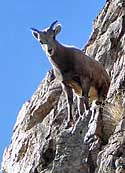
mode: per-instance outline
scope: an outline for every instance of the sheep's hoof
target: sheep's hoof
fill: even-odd
[[[75,123],[74,121],[71,121],[67,122],[65,129],[66,128],[67,129],[71,127],[74,127]]]
[[[97,99],[96,104],[97,105],[102,105],[102,101],[98,101]]]

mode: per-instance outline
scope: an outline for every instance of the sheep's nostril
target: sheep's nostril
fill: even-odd
[[[40,39],[40,43],[43,44],[43,43]]]

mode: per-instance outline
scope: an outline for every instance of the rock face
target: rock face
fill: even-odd
[[[125,172],[125,0],[107,0],[106,4],[94,22],[94,27],[93,32],[87,44],[83,50],[85,53],[99,61],[104,65],[111,77],[111,86],[110,86],[106,104],[102,107],[96,106],[92,106],[92,110],[93,114],[89,113],[77,119],[78,115],[76,104],[76,98],[74,95],[74,104],[75,108],[74,115],[74,119],[76,119],[76,124],[74,128],[65,129],[65,127],[67,116],[67,108],[65,96],[60,84],[56,80],[52,71],[48,72],[47,75],[38,88],[30,100],[23,105],[21,110],[18,115],[16,123],[14,127],[12,139],[10,145],[5,150],[3,155],[2,168],[2,173],[121,173]]]

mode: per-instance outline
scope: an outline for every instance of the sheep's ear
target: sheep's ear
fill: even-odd
[[[36,32],[32,32],[32,36],[33,35],[35,39],[38,39],[38,33]]]
[[[35,38],[36,39],[38,39],[40,31],[36,30],[38,29],[31,28],[32,34]]]
[[[61,30],[61,25],[59,23],[55,28],[54,33],[55,31],[55,37]]]

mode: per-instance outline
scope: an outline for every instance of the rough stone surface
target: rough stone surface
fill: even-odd
[[[76,119],[75,127],[67,129],[65,128],[67,117],[67,108],[65,96],[60,84],[56,80],[52,71],[48,72],[47,75],[38,88],[30,100],[25,103],[19,113],[16,123],[14,127],[13,134],[10,145],[4,150],[3,159],[1,167],[3,173],[125,173],[125,0],[107,0],[105,6],[97,17],[94,22],[94,28],[91,36],[83,51],[90,56],[101,62],[111,76],[111,84],[107,98],[106,104],[102,107],[92,105],[90,112],[83,114],[83,117],[78,117],[78,112],[76,104],[77,99],[74,95],[74,104],[75,108],[74,113],[74,119]]]

